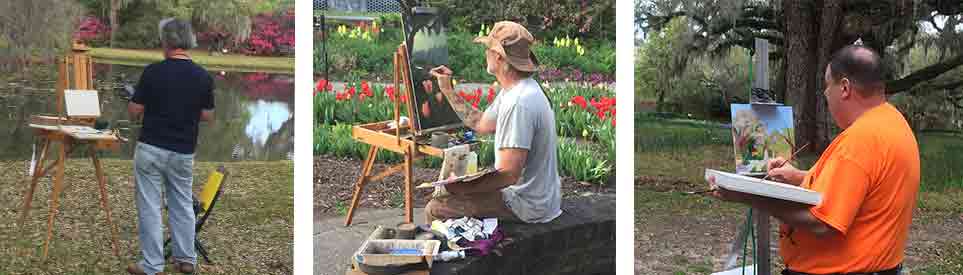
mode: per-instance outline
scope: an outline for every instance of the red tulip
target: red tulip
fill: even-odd
[[[495,96],[495,94],[494,89],[490,87],[488,90],[487,101],[490,103],[494,100]]]
[[[582,96],[573,96],[570,101],[571,103],[579,106],[583,109],[587,108],[587,104],[585,98]]]
[[[387,86],[384,91],[385,96],[389,98],[393,102],[397,100],[395,96],[394,86]]]
[[[370,97],[374,95],[373,94],[371,91],[370,87],[366,81],[362,79],[361,84],[361,88],[363,93]]]
[[[322,92],[326,91],[326,90],[329,85],[327,80],[325,79],[320,79],[317,83],[316,87],[316,91],[318,92]]]

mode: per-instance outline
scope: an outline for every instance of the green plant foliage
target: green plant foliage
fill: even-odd
[[[392,79],[393,54],[402,40],[399,14],[383,14],[374,21],[377,25],[377,31],[372,31],[370,26],[351,26],[330,21],[326,33],[319,32],[315,37],[315,50],[314,57],[316,74],[323,74],[326,66],[331,74],[328,79],[343,79],[353,75],[362,76],[369,80]],[[611,76],[615,71],[615,51],[614,40],[584,40],[578,47],[558,47],[552,42],[568,35],[536,37],[541,40],[532,49],[544,69],[554,68],[578,70],[585,74],[600,73]],[[482,26],[477,29],[468,31],[453,31],[448,33],[449,60],[450,66],[455,72],[455,78],[466,82],[491,83],[495,78],[486,72],[485,48],[481,45],[473,42]],[[370,33],[366,39],[361,35],[351,35],[358,29],[367,29]],[[322,46],[322,40],[325,36],[328,56],[326,65]]]
[[[572,83],[545,87],[554,108],[558,135],[566,137],[559,140],[558,156],[561,173],[581,181],[601,184],[607,181],[614,173],[615,145],[615,128],[610,119],[600,119],[594,106],[589,103],[585,109],[569,102],[573,96],[581,96],[591,99],[611,98],[614,94],[611,90],[603,86],[592,86]],[[370,147],[351,138],[351,125],[393,119],[394,103],[389,95],[389,88],[360,81],[355,78],[347,83],[331,87],[333,91],[326,87],[316,92],[314,96],[315,127],[314,132],[314,154],[345,158],[364,159]],[[482,137],[482,142],[477,150],[480,166],[492,165],[494,161],[494,149],[491,142]],[[378,156],[379,161],[393,163],[403,161],[399,154],[381,151]],[[430,157],[419,161],[419,165],[427,167],[440,167],[442,159]],[[480,102],[479,107],[484,108],[488,103],[487,99]]]
[[[539,0],[501,1],[470,1],[442,0],[431,3],[446,8],[450,13],[452,29],[462,32],[477,31],[483,24],[490,26],[495,22],[505,20],[519,22],[524,25],[537,37],[561,37],[567,35],[572,35],[586,39],[615,41],[615,0],[594,1],[572,0],[547,1]]]

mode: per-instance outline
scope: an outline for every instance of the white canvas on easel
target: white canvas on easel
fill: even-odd
[[[101,114],[99,98],[97,90],[64,90],[64,99],[65,109],[67,117],[99,117]]]

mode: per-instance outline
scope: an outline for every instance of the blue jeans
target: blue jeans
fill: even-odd
[[[134,158],[136,204],[138,211],[138,230],[143,259],[139,264],[148,275],[163,271],[165,265],[162,214],[162,188],[166,196],[168,212],[168,223],[170,228],[172,241],[172,255],[177,262],[196,264],[196,257],[194,244],[195,236],[195,219],[192,202],[193,162],[194,154],[181,154],[143,143],[137,143]]]

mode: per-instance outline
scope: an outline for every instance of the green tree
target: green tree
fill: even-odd
[[[52,58],[69,49],[74,28],[83,12],[82,8],[73,1],[35,0],[7,0],[0,2],[0,71],[8,71],[19,70],[28,64],[31,60]]]
[[[951,73],[963,63],[963,52],[959,51],[960,30],[957,26],[963,9],[963,2],[939,0],[894,0],[880,1],[858,0],[825,0],[821,1],[787,0],[754,1],[746,0],[723,0],[705,1],[656,0],[639,2],[636,8],[637,23],[643,34],[654,33],[668,26],[674,17],[689,17],[688,28],[693,35],[681,37],[690,49],[679,54],[705,55],[724,52],[733,47],[752,49],[753,38],[765,38],[772,44],[771,58],[777,61],[784,87],[783,94],[786,102],[794,106],[797,121],[796,134],[797,144],[810,143],[809,150],[819,152],[828,145],[832,127],[824,98],[821,94],[824,68],[833,52],[858,40],[881,53],[887,66],[887,93],[894,94],[908,92],[919,93],[952,90],[951,98],[963,98],[963,76]],[[923,67],[910,69],[904,64],[909,50],[924,42],[936,45],[942,58]],[[923,25],[935,25],[937,34],[925,33]],[[938,26],[937,21],[945,21],[943,26]]]
[[[684,16],[671,20],[664,28],[657,32],[649,35],[638,51],[636,71],[636,91],[643,98],[655,98],[658,112],[664,111],[665,98],[667,94],[672,92],[677,84],[681,81],[680,77],[686,69],[689,59],[689,54],[681,54],[677,51],[687,50],[681,37],[686,35],[686,26],[689,22]]]

